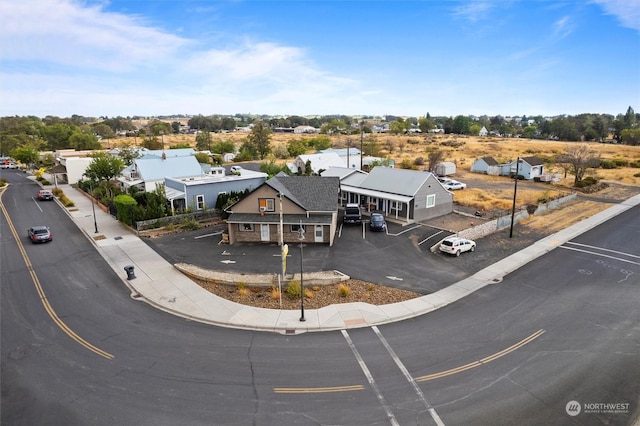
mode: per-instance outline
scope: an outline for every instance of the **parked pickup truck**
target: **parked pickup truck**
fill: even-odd
[[[360,207],[358,204],[352,203],[348,203],[345,207],[345,212],[343,222],[346,224],[350,223],[357,224],[362,224],[362,217]]]

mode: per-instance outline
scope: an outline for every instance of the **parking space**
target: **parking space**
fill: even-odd
[[[452,233],[421,224],[402,225],[394,222],[387,222],[387,229],[383,232],[370,232],[367,216],[361,224],[339,225],[337,237],[332,247],[322,244],[305,244],[303,248],[304,270],[310,272],[337,270],[353,278],[426,294],[437,291],[473,273],[467,262],[454,262],[439,253],[430,253],[431,246]],[[213,270],[241,273],[280,273],[282,268],[280,248],[278,244],[255,243],[230,245],[221,243],[221,229],[206,228],[144,240],[166,259],[172,263],[182,262]],[[298,244],[289,244],[289,252],[287,260],[287,271],[300,271],[300,250]]]

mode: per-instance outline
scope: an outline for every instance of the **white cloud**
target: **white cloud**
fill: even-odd
[[[593,3],[597,4],[604,9],[605,13],[614,16],[618,19],[622,26],[640,31],[640,6],[637,0],[592,0]]]
[[[554,22],[552,31],[553,39],[557,40],[565,38],[573,32],[573,24],[568,16],[565,16]]]
[[[328,73],[309,60],[307,52],[297,47],[248,41],[232,46],[218,46],[203,50],[200,42],[179,37],[152,26],[139,17],[107,12],[100,6],[88,7],[73,0],[9,1],[0,1],[0,15],[14,17],[0,28],[0,37],[3,47],[0,58],[2,72],[0,84],[4,101],[0,107],[0,114],[72,115],[140,115],[178,112],[189,113],[230,113],[242,111],[266,112],[316,108],[325,110],[338,99],[344,99],[359,90],[358,82]]]
[[[487,12],[491,9],[493,5],[489,2],[475,1],[467,2],[461,5],[454,8],[454,16],[460,17],[471,22],[475,22],[486,17]]]
[[[185,46],[189,41],[146,25],[140,18],[114,13],[106,13],[100,6],[84,7],[72,0],[29,0],[25,1],[0,1],[0,15],[4,17],[0,32],[0,39],[3,45],[2,56],[3,61],[37,62],[51,65],[94,69],[125,70],[144,65],[162,62],[164,54],[170,54]]]

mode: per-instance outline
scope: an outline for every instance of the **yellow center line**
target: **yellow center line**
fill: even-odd
[[[415,379],[418,382],[428,381],[459,373],[482,365],[495,360],[510,353],[511,353],[527,344],[544,334],[545,330],[541,329],[517,343],[497,353],[473,362],[455,368],[432,374],[419,377]]]
[[[113,355],[97,347],[86,341],[69,328],[57,315],[50,304],[42,287],[38,277],[33,267],[15,228],[2,201],[2,197],[4,190],[0,196],[0,208],[3,213],[23,259],[45,310],[62,331],[74,340],[86,348],[99,355],[108,359],[114,359]]]
[[[545,333],[545,329],[540,329],[531,335],[513,345],[494,354],[481,359],[448,370],[419,377],[414,380],[417,382],[421,382],[433,380],[463,372],[475,368],[504,356],[513,352],[531,342]],[[365,386],[359,385],[352,385],[350,386],[329,387],[307,388],[274,388],[274,393],[304,394],[342,392],[363,390]]]
[[[274,388],[274,393],[295,393],[299,394],[314,393],[345,392],[350,391],[363,390],[365,386],[361,385],[352,385],[350,386],[324,387],[314,388]]]

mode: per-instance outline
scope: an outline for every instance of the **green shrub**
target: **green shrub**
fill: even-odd
[[[588,176],[581,180],[582,181],[577,182],[576,187],[579,188],[584,188],[598,183],[597,179],[591,176]]]
[[[116,207],[117,213],[117,217],[124,223],[130,226],[133,226],[134,222],[137,218],[136,217],[136,212],[137,204],[136,200],[132,197],[126,194],[122,194],[115,197],[114,202]]]
[[[181,223],[180,228],[187,230],[196,230],[200,228],[200,224],[195,220],[191,218],[190,219],[186,219]]]
[[[618,168],[618,166],[613,160],[609,160],[601,159],[600,162],[600,168],[605,169],[613,169]]]
[[[300,298],[301,294],[301,286],[300,282],[296,280],[292,280],[288,285],[285,291],[285,292],[290,299],[293,299]]]

